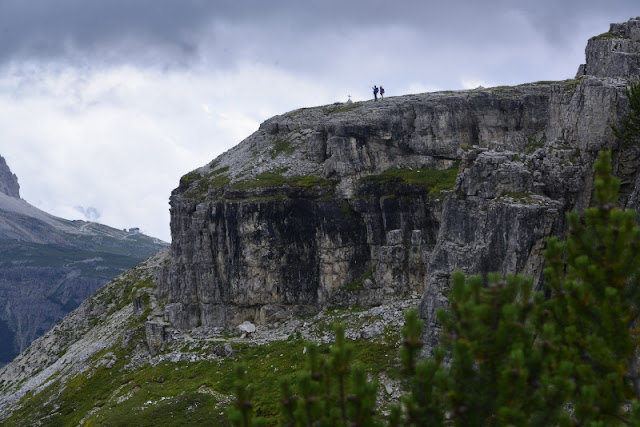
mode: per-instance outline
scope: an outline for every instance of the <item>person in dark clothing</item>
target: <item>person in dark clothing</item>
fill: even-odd
[[[375,84],[373,88],[374,100],[377,101],[377,97],[378,91],[377,85],[376,87]]]
[[[381,99],[381,100],[384,99],[384,88],[381,86],[380,85],[379,91]]]

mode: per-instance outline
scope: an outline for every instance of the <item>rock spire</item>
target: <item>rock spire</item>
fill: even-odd
[[[8,196],[16,198],[20,198],[18,180],[16,175],[12,173],[4,158],[5,157],[0,156],[0,193],[4,194]]]

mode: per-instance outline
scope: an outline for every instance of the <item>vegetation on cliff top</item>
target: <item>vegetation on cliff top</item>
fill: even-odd
[[[592,37],[588,40],[601,40],[620,39],[629,39],[629,37],[627,36],[617,35],[610,32],[606,32]]]
[[[324,107],[324,110],[328,113],[332,114],[337,113],[342,113],[350,111],[356,109],[364,104],[361,102],[352,102],[350,103],[342,103],[334,105]]]
[[[203,176],[198,172],[192,172],[182,177],[180,187],[187,189],[184,194],[187,197],[203,200],[207,197],[209,190],[227,187],[234,190],[246,190],[256,188],[281,187],[294,187],[309,188],[319,186],[323,187],[331,184],[331,181],[323,178],[311,175],[302,175],[284,176],[288,168],[286,167],[260,173],[252,179],[248,179],[235,182],[231,185],[231,177],[228,175],[229,167],[224,167],[215,170]],[[280,147],[281,152],[287,152],[287,148]],[[280,152],[274,152],[274,158]]]

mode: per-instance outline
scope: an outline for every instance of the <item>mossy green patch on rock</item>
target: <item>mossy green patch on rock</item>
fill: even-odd
[[[361,106],[363,104],[360,102],[351,102],[353,103],[348,103],[333,105],[325,107],[325,112],[332,114],[337,113],[342,113],[350,111],[355,109]]]
[[[364,284],[367,279],[372,279],[376,269],[375,265],[368,269],[361,275],[343,287],[342,289],[349,292],[359,291],[364,289]]]
[[[204,200],[206,197],[210,189],[226,187],[230,183],[231,178],[228,174],[230,167],[226,166],[214,170],[204,175],[204,176],[197,172],[193,172],[182,177],[180,183],[180,187],[188,189],[185,193],[185,197],[194,198],[198,200]]]
[[[539,148],[543,147],[547,140],[546,132],[541,134],[543,135],[537,136],[537,135],[529,137],[527,143],[524,150],[526,154],[530,154]]]
[[[277,171],[268,171],[258,175],[252,180],[240,181],[232,184],[232,188],[237,189],[246,189],[264,187],[280,187],[284,186],[301,187],[328,186],[330,182],[326,179],[310,175],[301,176],[301,175],[286,177]]]
[[[286,140],[277,140],[274,145],[272,151],[271,157],[274,159],[280,154],[283,153],[290,154],[294,152],[294,148],[292,147],[290,142]]]
[[[182,187],[186,187],[190,185],[193,181],[198,180],[202,178],[201,174],[195,171],[186,174],[180,178],[180,186]]]
[[[559,83],[566,85],[564,91],[562,91],[566,93],[575,91],[579,84],[583,82],[584,80],[584,76],[580,76],[573,79],[569,79]]]
[[[349,203],[347,200],[344,200],[341,209],[344,215],[346,220],[351,221],[354,217],[354,212]]]
[[[558,81],[549,81],[543,80],[545,81],[538,81],[531,84],[538,85],[548,85],[556,83],[558,83]]]
[[[419,185],[429,190],[429,194],[435,194],[453,189],[457,175],[459,162],[456,162],[453,167],[443,170],[423,168],[417,169],[390,169],[378,175],[371,175],[363,178],[361,182],[381,185],[388,184],[398,184]]]
[[[306,175],[302,176],[300,175],[296,175],[289,178],[288,177],[287,184],[295,187],[306,187],[306,188],[318,186],[326,186],[331,182],[323,178],[318,177],[311,175]]]
[[[229,170],[229,165],[215,170],[211,172],[207,175],[208,182],[207,189],[212,188],[218,188],[227,186],[232,179],[226,174]]]
[[[589,40],[601,40],[620,39],[629,39],[629,37],[620,35],[617,35],[610,32],[606,32],[590,38]]]
[[[230,169],[230,167],[229,166],[225,166],[220,168],[215,169],[207,174],[207,177],[211,178],[212,177],[220,175],[229,171]]]

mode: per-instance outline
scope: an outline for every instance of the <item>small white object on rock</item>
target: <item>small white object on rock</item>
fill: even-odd
[[[244,334],[251,334],[255,332],[256,328],[254,324],[248,321],[245,321],[236,327]]]

